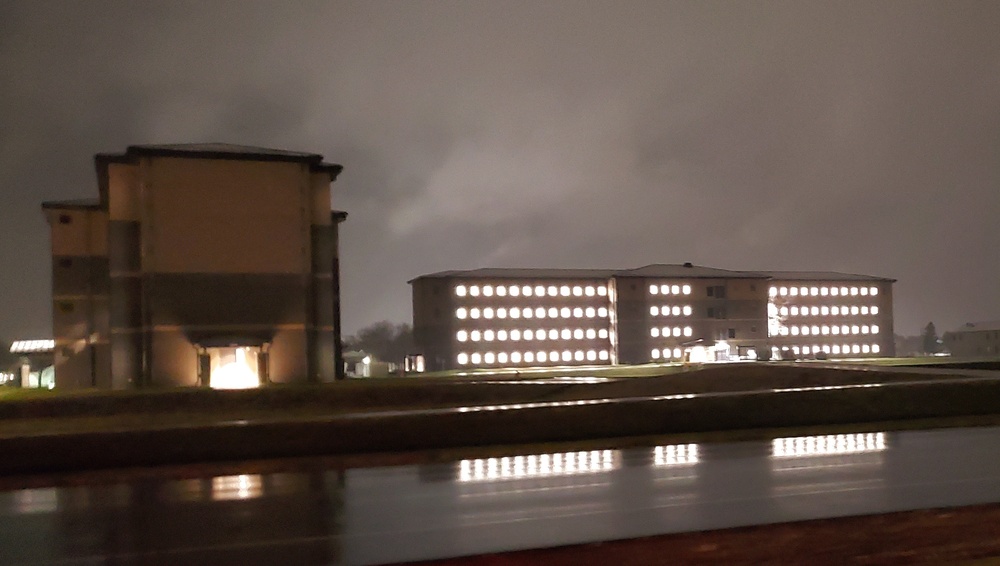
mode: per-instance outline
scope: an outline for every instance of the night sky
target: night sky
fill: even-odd
[[[38,205],[44,200],[97,197],[93,153],[122,151],[130,144],[223,142],[315,152],[346,167],[334,187],[334,206],[351,214],[342,229],[343,327],[348,334],[378,320],[411,321],[408,279],[440,270],[485,267],[625,268],[687,261],[725,269],[830,270],[894,277],[896,333],[915,334],[930,320],[943,332],[967,322],[1000,318],[1000,2],[665,2],[504,1],[350,2],[137,2],[0,0],[0,340],[51,336],[48,228]]]

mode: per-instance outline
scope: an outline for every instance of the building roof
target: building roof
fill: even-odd
[[[995,320],[991,321],[971,322],[965,324],[952,332],[954,333],[988,331],[1000,331],[1000,320]]]
[[[763,273],[775,280],[802,281],[876,281],[895,282],[895,279],[870,275],[854,274],[835,272],[809,271],[763,271]]]
[[[615,274],[617,270],[599,269],[559,269],[537,268],[481,268],[472,270],[454,270],[422,275],[412,279],[408,283],[421,279],[430,278],[484,278],[507,279],[607,279]]]
[[[618,271],[615,275],[622,277],[686,278],[710,278],[714,279],[735,278],[742,278],[765,279],[770,276],[757,272],[734,271],[695,265],[688,263],[683,264],[653,264],[634,269]]]
[[[323,162],[323,156],[319,154],[223,143],[194,143],[190,144],[167,144],[129,145],[124,154],[99,154],[94,157],[98,164],[113,162],[130,162],[139,157],[157,156],[162,157],[181,157],[201,159],[218,159],[264,161],[298,162],[310,164],[313,169],[329,172],[334,180],[343,168],[342,165]]]

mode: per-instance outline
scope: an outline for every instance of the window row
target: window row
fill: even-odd
[[[873,286],[867,287],[848,287],[844,286],[838,287],[809,287],[805,286],[797,287],[770,287],[769,294],[771,297],[780,296],[855,296],[859,295],[866,296],[870,295],[873,296],[877,295],[879,291],[877,287]]]
[[[662,285],[649,285],[649,294],[654,295],[662,294],[663,295],[690,295],[692,290],[690,285],[685,284],[681,285],[673,284],[675,285],[660,284]]]
[[[577,307],[573,308],[567,307],[548,307],[522,308],[516,307],[504,308],[485,307],[481,309],[477,307],[470,308],[461,307],[455,310],[456,319],[491,319],[495,318],[500,319],[564,318],[608,318],[608,309],[604,307],[595,308],[591,307]]]
[[[785,306],[778,307],[773,304],[769,304],[768,307],[769,316],[827,316],[831,315],[836,316],[859,315],[878,315],[880,311],[878,306],[810,306],[793,306],[789,307]]]
[[[880,346],[877,344],[847,344],[839,345],[836,344],[832,345],[794,346],[781,346],[780,351],[786,352],[790,351],[796,355],[802,354],[807,355],[812,355],[821,353],[830,354],[876,354],[880,353]],[[772,347],[772,353],[777,355],[779,351],[779,347]]]
[[[526,329],[522,330],[518,329],[482,330],[459,330],[456,334],[457,341],[462,342],[471,341],[475,342],[484,341],[531,341],[558,340],[609,339],[609,331],[605,328],[596,329],[592,328],[585,329],[579,328],[574,329],[565,328],[561,329]]]
[[[674,327],[672,328],[668,327],[658,328],[656,327],[650,328],[650,335],[653,337],[681,337],[679,336],[691,337],[693,333],[692,327]]]
[[[869,334],[878,334],[880,329],[879,325],[835,325],[831,326],[825,325],[820,326],[816,325],[811,326],[807,325],[789,327],[783,326],[778,329],[778,335],[783,336],[794,335],[846,335]]]
[[[653,316],[692,316],[692,307],[688,305],[680,306],[669,306],[666,305],[662,306],[650,306],[650,314]]]
[[[651,349],[651,357],[653,360],[664,359],[683,359],[684,351],[680,348],[664,348],[661,350],[657,348]]]
[[[457,361],[459,365],[478,365],[482,364],[491,365],[498,364],[543,363],[597,361],[608,361],[610,357],[608,350],[579,350],[573,351],[565,350],[561,351],[537,351],[489,352],[481,353],[477,352],[469,353],[462,352],[457,355]]]
[[[546,296],[553,297],[560,296],[565,297],[574,296],[578,297],[585,296],[591,297],[598,296],[608,296],[607,286],[581,285],[570,286],[566,285],[559,286],[551,285],[547,286],[541,285],[508,285],[481,285],[457,285],[454,289],[456,296],[463,297],[468,296],[477,297],[481,295],[487,297],[497,296],[501,297],[508,296],[516,297],[521,296],[529,297],[534,296],[542,297]]]

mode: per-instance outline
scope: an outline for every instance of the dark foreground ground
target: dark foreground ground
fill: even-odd
[[[620,566],[659,564],[680,564],[691,565],[724,564],[732,566],[761,564],[808,565],[995,564],[1000,564],[1000,504],[970,507],[922,510],[871,516],[852,517],[659,536],[609,542],[450,559],[417,563],[427,566],[489,566],[609,564]]]

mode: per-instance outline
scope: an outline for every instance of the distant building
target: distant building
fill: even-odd
[[[97,154],[98,200],[44,202],[43,209],[51,227],[56,386],[60,388],[200,385],[218,387],[251,387],[270,382],[327,381],[341,373],[339,296],[338,225],[347,214],[331,210],[330,187],[343,167],[324,162],[321,155],[221,144],[131,146],[122,154]]]
[[[54,372],[53,363],[54,341],[50,339],[34,339],[30,340],[17,340],[11,343],[9,352],[17,357],[17,363],[11,368],[5,368],[15,370],[0,372],[0,385],[8,385],[25,388],[43,388],[50,389],[54,387]]]
[[[953,331],[944,333],[943,340],[945,346],[952,356],[976,357],[981,356],[987,356],[994,357],[1000,355],[1000,320],[968,323]]]
[[[682,265],[654,265],[628,270],[487,269],[431,273],[412,280],[414,340],[428,370],[488,367],[512,367],[595,364],[637,364],[655,362],[773,358],[802,358],[891,356],[894,349],[892,315],[892,279],[871,276],[820,272],[739,272],[686,264]]]

